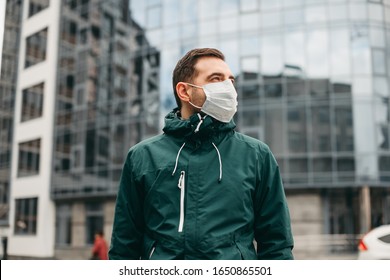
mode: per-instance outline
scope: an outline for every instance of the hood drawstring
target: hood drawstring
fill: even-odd
[[[216,145],[215,145],[213,141],[212,144],[216,151],[218,156],[219,164],[219,177],[218,182],[221,182],[222,178],[222,162],[220,153]],[[179,158],[182,150],[186,144],[186,142],[185,141],[179,150],[176,157],[175,165],[174,169],[172,173],[172,177],[174,175],[177,169]],[[199,120],[200,120],[194,132],[196,133],[199,131],[200,127],[207,115],[202,118],[200,114],[198,113]]]
[[[179,157],[182,150],[186,144],[185,141],[179,150],[176,158],[175,166],[173,171],[172,176],[175,174],[177,168],[178,162]]]
[[[197,133],[200,129],[200,127],[204,120],[207,116],[206,114],[203,118],[202,118],[200,114],[198,113],[197,115],[200,121],[197,126],[194,132],[195,133]]]
[[[217,147],[214,143],[213,141],[212,144],[214,147],[218,155],[220,168],[218,169],[220,169],[219,182],[221,182],[222,178],[222,162],[221,158],[220,153]]]

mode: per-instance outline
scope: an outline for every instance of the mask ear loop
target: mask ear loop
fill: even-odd
[[[189,102],[188,100],[189,104],[198,109],[202,109],[203,108],[194,104],[190,101]],[[199,88],[202,89],[204,88],[190,83],[185,83],[187,84],[193,87]],[[206,97],[207,99],[207,96]]]

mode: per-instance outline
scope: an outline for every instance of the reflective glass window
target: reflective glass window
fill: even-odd
[[[281,83],[282,82],[273,81],[271,81],[264,84],[264,94],[267,99],[272,99],[281,98],[283,94],[283,87]]]
[[[30,176],[39,174],[40,164],[40,146],[41,142],[39,138],[35,140],[19,143],[18,167],[18,177]]]
[[[29,67],[45,60],[46,59],[47,43],[47,37],[48,29],[46,28],[26,38],[26,49],[25,64],[25,68]]]
[[[241,71],[242,79],[245,80],[255,80],[258,78],[259,72],[259,58],[255,56],[251,57],[243,57],[241,60]]]
[[[259,109],[255,110],[250,110],[246,109],[248,110],[244,110],[242,114],[242,121],[244,126],[248,127],[255,126],[257,127],[261,125],[262,123],[262,115],[263,113]]]
[[[219,21],[219,32],[223,34],[224,33],[232,33],[238,31],[239,24],[237,16],[230,16],[228,17],[220,17],[218,23]]]
[[[30,0],[29,3],[29,11],[28,16],[30,17],[36,14],[45,9],[49,6],[50,0]]]
[[[180,6],[179,4],[179,0],[166,0],[164,1],[163,10],[163,16],[164,26],[175,24],[178,24],[180,17],[178,16],[180,13],[180,9],[179,11]],[[193,13],[195,11],[191,10],[191,12],[189,10],[188,13]]]
[[[373,85],[374,95],[375,96],[383,100],[387,99],[387,98],[389,95],[388,79],[385,77],[374,77],[373,81]]]
[[[357,24],[352,26],[352,27],[350,36],[351,40],[352,64],[353,74],[371,74],[372,70],[371,65],[371,60],[369,39],[368,30],[367,26]]]
[[[201,21],[200,24],[199,30],[200,34],[199,34],[201,39],[207,36],[216,34],[217,30],[217,21],[215,20],[209,20],[205,21]]]
[[[217,13],[219,9],[219,5],[218,0],[200,0],[199,3],[199,11],[200,19],[204,20],[205,19],[215,18],[217,17]]]
[[[351,20],[366,20],[367,18],[367,4],[357,3],[353,1],[351,2],[350,3],[350,12],[349,12]]]
[[[345,105],[343,106],[339,105],[334,110],[334,116],[335,120],[334,127],[334,131],[336,135],[336,151],[354,151],[354,132],[353,128],[352,109],[352,105]]]
[[[261,8],[262,10],[275,9],[279,9],[281,6],[281,1],[283,0],[261,0]]]
[[[153,7],[149,7],[146,12],[147,28],[151,29],[160,27],[161,25],[161,6],[151,6]]]
[[[288,160],[289,172],[289,178],[291,183],[303,183],[307,182],[308,168],[308,162],[307,158],[293,158]]]
[[[373,21],[378,21],[382,22],[384,19],[383,7],[381,4],[369,3],[368,8],[369,19]]]
[[[372,93],[372,78],[369,76],[354,76],[353,81],[353,85],[352,87],[354,95],[361,96],[370,96]]]
[[[282,22],[281,19],[281,12],[277,10],[275,11],[271,11],[263,13],[261,17],[261,24],[262,28],[266,29],[269,28],[273,28],[280,27]]]
[[[147,13],[145,12],[147,1],[129,1],[130,3],[131,11],[131,15],[135,22],[141,26],[146,26],[146,15]]]
[[[294,25],[295,24],[299,24],[303,23],[304,19],[304,13],[302,9],[288,9],[283,11],[283,15],[284,23],[286,26]]]
[[[254,30],[259,28],[260,22],[260,18],[258,13],[247,13],[243,14],[239,17],[240,21],[240,29],[243,31],[250,30]]]
[[[306,112],[305,107],[296,107],[291,105],[288,109],[287,121],[288,121],[287,127],[288,131],[288,147],[290,153],[302,153],[307,152],[307,133]]]
[[[240,8],[242,12],[246,12],[256,10],[259,8],[259,0],[240,0]]]
[[[390,7],[388,6],[386,6],[384,7],[385,11],[385,19],[386,23],[390,23]]]
[[[251,35],[252,36],[242,36],[240,41],[240,45],[241,55],[244,56],[252,55],[256,55],[259,53],[260,45],[260,41],[259,37]],[[258,67],[257,70],[259,70]]]
[[[329,72],[329,61],[328,48],[329,44],[328,39],[328,35],[327,31],[323,30],[316,30],[308,33],[307,43],[307,47],[308,65],[307,71],[310,77],[321,77],[328,76]]]
[[[263,75],[277,75],[281,73],[283,69],[282,48],[281,36],[275,35],[276,36],[263,35],[261,54],[261,70]]]
[[[300,79],[288,79],[286,85],[286,93],[289,98],[305,97],[306,93],[305,81]]]
[[[350,157],[339,157],[337,160],[337,170],[340,172],[350,171],[354,171],[355,169],[355,162],[354,158]]]
[[[317,157],[313,159],[313,171],[319,173],[325,172],[327,173],[332,172],[332,158],[330,157]],[[328,174],[327,176],[329,176]]]
[[[223,0],[223,1],[219,7],[219,11],[221,16],[226,16],[230,15],[235,14],[239,11],[239,0]]]
[[[334,5],[334,4],[328,6],[329,10],[329,19],[332,21],[347,20],[348,18],[348,9],[347,5],[343,4],[339,5]]]
[[[72,209],[70,204],[62,204],[57,206],[56,217],[56,244],[61,245],[69,245],[71,244],[72,236]]]
[[[327,11],[325,6],[319,5],[321,6],[307,6],[305,12],[305,19],[306,23],[315,23],[326,22],[327,20]]]
[[[304,4],[304,0],[282,0],[282,4],[285,8],[292,7],[300,6]]]
[[[370,40],[371,46],[376,47],[383,47],[383,49],[386,45],[385,40],[385,33],[384,29],[372,28],[370,30]]]
[[[15,199],[15,212],[14,231],[15,235],[35,235],[37,232],[38,210],[38,198],[29,198],[25,199]]]
[[[194,22],[197,20],[198,16],[198,1],[196,0],[180,0],[180,12],[181,22],[185,22],[189,21]]]
[[[373,70],[374,74],[386,74],[386,60],[385,51],[383,50],[374,49],[373,52]]]
[[[102,231],[104,227],[104,217],[103,206],[101,203],[95,202],[94,203],[90,202],[85,205],[86,207],[86,240],[86,244],[93,244],[94,242],[94,237],[97,231]]]
[[[306,66],[305,59],[305,38],[303,32],[289,32],[284,34],[284,46],[283,51],[284,49],[285,64],[290,66],[295,67],[303,73],[306,71],[305,66]]]
[[[312,146],[314,152],[327,152],[331,151],[331,137],[330,114],[330,109],[328,105],[326,107],[325,105],[320,107],[312,107],[311,113],[312,135]]]
[[[380,156],[379,159],[379,170],[382,171],[386,172],[390,172],[390,156]]]
[[[313,97],[325,97],[329,95],[329,79],[310,79],[309,82],[309,87],[310,95]]]
[[[336,161],[337,171],[337,176],[339,181],[354,181],[356,165],[355,167],[355,158],[353,157],[338,157]]]
[[[229,66],[233,74],[234,75],[238,75],[238,74],[240,70],[240,59],[238,55],[239,51],[239,42],[235,39],[228,39],[226,40],[220,40],[219,45],[220,43],[219,49],[224,53],[226,58],[226,62]]]
[[[241,100],[245,101],[246,100],[259,100],[261,94],[259,85],[244,85],[241,87],[240,96]],[[250,103],[247,104],[251,105]]]
[[[40,84],[24,89],[22,93],[22,111],[21,120],[22,122],[40,117],[42,116],[43,106],[44,83],[40,83]]]
[[[331,30],[330,37],[331,35],[330,42],[331,46],[330,47],[330,62],[331,66],[330,68],[332,76],[346,75],[350,74],[351,65],[350,56],[350,46],[349,31],[345,29],[337,29],[335,30]]]
[[[265,119],[264,123],[265,127],[265,141],[270,147],[272,151],[276,151],[279,153],[284,153],[284,148],[283,139],[285,139],[285,135],[283,129],[283,112],[281,107],[276,107],[266,106],[265,113]]]

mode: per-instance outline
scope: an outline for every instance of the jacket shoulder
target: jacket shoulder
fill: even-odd
[[[263,155],[269,154],[269,153],[273,154],[272,153],[268,145],[260,140],[257,139],[241,133],[239,132],[235,132],[234,137],[238,140],[243,142],[250,146],[254,149],[261,153]]]

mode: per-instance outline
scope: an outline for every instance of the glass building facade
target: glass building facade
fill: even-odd
[[[96,196],[115,196],[124,158],[129,148],[136,143],[158,133],[159,104],[158,89],[159,52],[148,44],[140,29],[129,17],[129,1],[94,1],[64,1],[62,9],[58,67],[58,86],[55,119],[55,139],[52,187],[52,195],[54,199],[78,198]],[[146,47],[141,52],[137,52],[138,41],[144,41]]]
[[[142,28],[148,42],[159,50],[161,56],[160,75],[160,89],[161,117],[175,106],[171,82],[171,73],[178,59],[189,49],[197,47],[216,47],[226,54],[227,62],[236,76],[239,99],[239,107],[235,120],[239,131],[264,141],[271,147],[280,166],[293,218],[293,229],[298,236],[309,233],[322,234],[343,234],[356,236],[375,226],[390,223],[390,166],[389,127],[390,15],[390,1],[384,0],[228,0],[151,0],[147,1],[130,1],[131,18]],[[313,209],[315,203],[320,213],[315,217],[306,218]],[[368,201],[370,207],[362,208],[362,201]],[[312,222],[317,226],[306,226]]]
[[[50,194],[56,205],[56,249],[85,248],[88,253],[95,229],[103,229],[109,238],[118,183],[123,163],[129,148],[140,141],[161,132],[164,116],[176,106],[172,88],[172,72],[177,62],[188,50],[198,47],[215,47],[223,52],[236,78],[239,106],[235,119],[238,131],[263,141],[270,146],[280,166],[290,208],[297,250],[308,244],[300,241],[300,236],[345,235],[353,239],[349,248],[355,248],[355,239],[372,227],[390,223],[390,102],[389,98],[390,58],[390,0],[109,0],[62,0],[59,31],[48,26],[25,38],[26,47],[23,68],[32,68],[48,58],[47,47],[48,37],[58,31],[58,47],[56,91],[47,93],[45,83],[38,83],[21,89],[21,122],[54,117],[54,127]],[[50,0],[8,1],[0,85],[0,128],[0,205],[7,203],[12,135],[14,86],[16,82],[19,26],[22,3],[28,3],[27,18],[42,15],[50,6]],[[26,178],[40,172],[40,152],[46,148],[37,138],[31,141],[18,143],[18,175]],[[19,217],[24,217],[29,209],[33,218],[25,222],[29,227],[17,229],[19,234],[35,234],[34,220],[41,214],[34,208],[39,198],[17,201]],[[42,108],[47,94],[55,94],[55,116],[47,116]],[[74,258],[65,251],[56,250],[66,258]]]
[[[2,56],[2,62],[0,76],[0,226],[8,226],[10,182],[11,178],[10,172],[11,166],[11,157],[13,133],[14,109],[16,89],[16,85],[18,70],[18,56],[20,29],[22,10],[22,0],[7,0],[4,27],[4,32]]]

